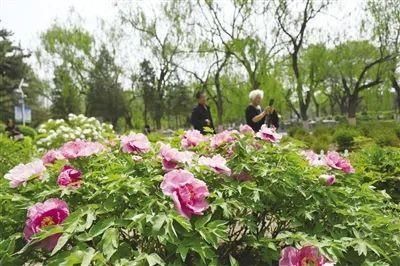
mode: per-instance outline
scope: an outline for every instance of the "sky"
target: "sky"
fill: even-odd
[[[82,17],[85,27],[91,31],[95,30],[98,26],[99,18],[109,21],[113,19],[117,14],[117,10],[114,6],[115,0],[0,0],[0,25],[14,32],[14,40],[21,43],[22,47],[33,49],[39,44],[40,33],[44,31],[52,25],[56,20],[62,22],[66,20],[72,9]]]
[[[48,29],[56,21],[62,24],[71,18],[71,13],[74,20],[78,14],[81,19],[80,22],[87,30],[95,35],[100,31],[100,19],[110,24],[116,23],[118,16],[118,10],[116,3],[122,3],[129,0],[0,0],[0,27],[10,30],[14,33],[13,40],[21,44],[22,47],[31,51],[35,51],[40,44],[40,34]],[[320,28],[323,34],[327,33],[338,36],[345,35],[349,38],[355,37],[359,34],[357,28],[360,23],[362,6],[366,3],[367,0],[333,0],[333,3],[329,9],[329,13],[317,16],[312,22],[312,26]],[[124,60],[131,60],[127,64],[132,65],[137,65],[138,58],[144,55],[138,51],[144,47],[138,47],[138,43],[134,44],[129,40],[128,46],[134,46],[128,57],[121,50],[121,54]],[[157,4],[161,0],[132,0],[145,9],[145,12],[152,12],[150,6]],[[29,61],[35,65],[34,58],[30,57]],[[311,36],[315,42],[318,41],[317,37]],[[215,0],[221,3],[226,0]],[[126,65],[126,61],[122,63]]]
[[[82,17],[84,26],[90,31],[95,31],[99,26],[99,18],[109,21],[113,21],[116,17],[118,12],[115,4],[118,0],[0,0],[0,25],[14,32],[14,40],[21,43],[22,46],[33,50],[39,43],[40,33],[44,31],[52,25],[56,21],[62,22],[66,20],[72,9]],[[343,29],[351,30],[348,24],[358,24],[360,17],[358,16],[360,7],[367,0],[334,0],[334,7],[330,9],[330,14],[323,17],[317,18],[315,24],[326,25],[327,30],[331,30],[335,28],[339,31]],[[145,6],[150,1],[137,0],[141,5]],[[125,0],[119,0],[120,2]]]

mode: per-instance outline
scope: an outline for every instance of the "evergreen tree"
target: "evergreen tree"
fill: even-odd
[[[102,46],[93,68],[89,74],[89,90],[87,96],[87,115],[93,116],[101,118],[105,121],[111,122],[114,126],[117,124],[118,118],[123,116],[127,112],[126,103],[121,85],[118,80],[121,73],[120,68],[116,65],[113,57],[106,48],[105,46]]]

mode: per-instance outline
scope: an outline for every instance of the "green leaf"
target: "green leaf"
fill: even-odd
[[[107,218],[109,219],[102,220],[94,225],[90,230],[89,233],[92,238],[97,236],[101,234],[110,227],[114,225],[115,224],[114,220],[116,219],[114,218]]]
[[[65,234],[62,234],[60,238],[58,240],[56,245],[52,251],[51,256],[52,256],[58,252],[67,242],[71,236],[71,235],[67,233],[63,233]]]
[[[118,229],[114,228],[109,228],[103,233],[101,244],[102,242],[102,250],[108,261],[111,257],[116,251],[118,247],[119,241],[119,233]]]
[[[239,264],[237,260],[232,256],[230,254],[229,258],[230,264],[232,266],[239,266]]]
[[[186,258],[189,248],[187,246],[183,245],[179,245],[177,250],[178,250],[179,253],[181,257],[183,262],[185,262]]]
[[[165,263],[158,254],[154,253],[146,255],[146,259],[149,265],[150,266],[158,265],[163,266],[165,265]]]
[[[362,255],[366,256],[367,254],[367,243],[365,241],[358,239],[356,242],[356,246],[355,244],[354,248],[358,253],[358,255]]]
[[[185,218],[180,215],[175,215],[174,214],[173,219],[181,225],[185,230],[189,232],[190,231],[192,230],[192,226],[189,220]]]
[[[209,214],[207,215],[202,217],[196,220],[195,224],[195,228],[197,229],[201,228],[210,221],[211,217],[211,214]]]
[[[84,254],[82,260],[81,266],[89,266],[92,260],[95,255],[96,254],[94,249],[90,247],[89,247]]]
[[[151,221],[152,225],[152,231],[156,233],[158,233],[159,232],[161,228],[164,224],[167,218],[165,215],[157,215],[153,217],[152,217]]]

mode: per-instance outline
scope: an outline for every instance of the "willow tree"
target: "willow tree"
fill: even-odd
[[[137,33],[139,33],[141,42],[144,48],[144,52],[150,54],[149,60],[151,61],[156,73],[155,87],[156,87],[154,102],[158,109],[154,118],[157,129],[161,129],[161,122],[166,110],[165,101],[166,92],[173,82],[177,69],[177,61],[179,56],[182,52],[184,45],[185,33],[191,32],[184,27],[190,27],[190,23],[186,23],[190,16],[191,11],[189,5],[182,1],[174,1],[162,2],[158,7],[159,12],[147,16],[142,7],[135,1],[126,1],[120,7],[120,17],[124,25],[128,25]]]
[[[332,71],[342,83],[341,93],[345,96],[347,108],[347,116],[349,124],[354,125],[356,124],[356,114],[361,100],[360,93],[368,89],[376,88],[379,85],[383,83],[389,66],[388,62],[392,60],[392,56],[382,54],[379,48],[367,41],[347,41],[336,46],[332,51],[332,58],[333,66]]]
[[[373,20],[374,36],[379,42],[381,50],[392,55],[392,60],[389,62],[390,66],[388,70],[388,76],[392,88],[396,91],[397,97],[396,101],[398,113],[400,114],[400,77],[399,73],[400,63],[400,1],[394,0],[379,1],[377,0],[370,0],[368,3],[368,10]]]
[[[49,72],[53,72],[53,82],[55,87],[52,91],[52,108],[57,117],[64,117],[69,113],[80,113],[84,112],[84,102],[88,89],[89,72],[93,65],[94,38],[89,32],[77,25],[70,24],[66,25],[55,24],[41,34],[41,46],[36,52],[37,59],[41,67]]]
[[[297,11],[299,2],[295,1],[281,0],[277,0],[275,14],[275,18],[282,32],[283,41],[287,43],[287,48],[290,56],[291,68],[296,81],[296,85],[294,90],[296,94],[299,107],[299,113],[305,127],[309,127],[307,122],[308,118],[307,111],[312,99],[313,92],[310,88],[304,89],[304,73],[302,73],[299,60],[302,50],[307,39],[307,28],[312,20],[325,9],[329,6],[329,1],[323,0],[319,1],[307,0],[303,3],[300,4],[300,11]]]

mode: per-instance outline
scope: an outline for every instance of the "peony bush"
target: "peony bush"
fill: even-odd
[[[9,170],[2,182],[8,186],[0,197],[3,208],[0,223],[0,265],[17,265],[42,263],[46,265],[74,264],[115,265],[280,265],[284,266],[313,265],[400,265],[400,232],[399,207],[385,191],[379,190],[365,179],[366,169],[354,167],[348,156],[332,151],[322,154],[304,151],[300,147],[282,139],[275,130],[266,128],[256,135],[245,126],[239,131],[227,131],[211,136],[204,136],[193,130],[157,143],[151,142],[141,133],[118,137],[112,136],[113,141],[75,140],[67,141],[40,155],[41,160],[36,159]]]
[[[68,141],[79,139],[93,141],[103,141],[114,135],[113,127],[109,124],[99,122],[96,118],[92,117],[88,118],[83,115],[68,114],[68,120],[60,119],[55,120],[51,119],[38,127],[38,132],[39,134],[36,139],[37,146],[43,150],[55,148]]]

